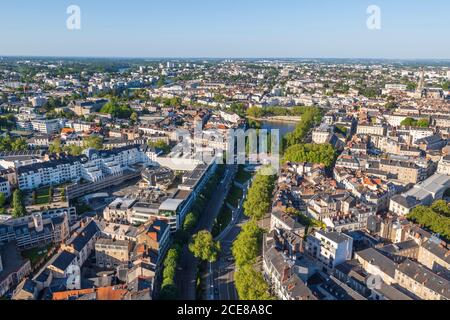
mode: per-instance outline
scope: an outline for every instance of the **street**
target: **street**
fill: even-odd
[[[245,216],[243,210],[243,204],[246,198],[248,189],[247,190],[247,185],[244,190],[243,198],[242,198],[238,207],[233,214],[233,219],[228,227],[215,239],[221,242],[222,250],[218,261],[212,265],[213,272],[208,274],[209,282],[213,282],[213,288],[207,288],[215,290],[207,295],[216,300],[239,300],[239,298],[234,283],[234,278],[235,268],[234,259],[232,253],[232,245],[240,233],[242,225],[248,220]]]
[[[204,212],[201,216],[197,227],[194,231],[194,233],[204,230],[211,231],[215,220],[221,209],[227,195],[232,185],[237,170],[237,166],[227,166],[222,182],[210,200]],[[179,290],[180,295],[180,299],[187,300],[196,300],[196,288],[197,270],[199,262],[192,254],[189,250],[187,244],[183,249],[179,264],[180,268],[177,272],[175,279],[176,284]]]

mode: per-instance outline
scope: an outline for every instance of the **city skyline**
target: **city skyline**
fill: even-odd
[[[404,59],[408,60],[425,59],[448,59],[450,55],[450,46],[443,41],[438,31],[447,29],[449,23],[445,16],[450,6],[443,1],[434,1],[432,6],[426,3],[399,1],[393,4],[386,1],[349,1],[344,4],[337,4],[331,1],[322,1],[322,7],[303,1],[283,1],[282,5],[274,5],[267,1],[249,1],[242,3],[216,2],[212,4],[202,1],[187,4],[180,1],[173,1],[169,4],[150,2],[134,1],[134,5],[114,3],[106,6],[104,2],[90,3],[86,1],[48,1],[44,4],[23,0],[20,5],[3,4],[0,24],[1,30],[10,30],[2,35],[3,43],[0,55],[5,56],[68,57],[145,58],[331,58]],[[67,8],[75,3],[81,9],[80,30],[68,30],[66,24],[68,17]],[[371,15],[366,10],[372,5],[377,5],[381,11],[380,30],[370,30],[366,24]]]

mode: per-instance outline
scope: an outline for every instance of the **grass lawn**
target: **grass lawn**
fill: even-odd
[[[212,232],[213,236],[214,237],[218,236],[230,223],[232,219],[232,211],[226,206],[224,206],[218,216],[214,224]]]
[[[36,191],[36,205],[42,205],[49,204],[50,200],[49,193],[49,189],[51,188],[43,188]]]
[[[240,183],[243,184],[245,184],[252,176],[252,174],[251,173],[246,171],[245,168],[245,166],[241,165],[240,164],[239,168],[238,172],[237,172],[235,180]]]
[[[233,185],[227,198],[227,202],[230,204],[235,208],[237,208],[243,196],[243,191],[242,189],[238,187]]]
[[[28,250],[22,252],[22,256],[30,260],[32,266],[35,266],[48,252],[51,247],[51,245],[48,245],[48,246],[40,248],[36,248]]]

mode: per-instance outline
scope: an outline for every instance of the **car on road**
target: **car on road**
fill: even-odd
[[[225,260],[228,262],[234,262],[235,261],[234,257],[229,257]]]

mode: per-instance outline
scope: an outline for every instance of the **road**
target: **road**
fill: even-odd
[[[210,266],[213,271],[208,274],[209,283],[213,284],[209,289],[208,296],[215,300],[239,300],[239,299],[234,282],[235,265],[232,256],[232,245],[240,233],[242,225],[247,222],[248,218],[244,216],[243,208],[243,204],[247,195],[248,189],[248,183],[245,188],[243,196],[238,207],[233,214],[233,219],[229,227],[227,227],[221,235],[215,239],[221,242],[222,250],[218,261]]]
[[[246,219],[243,215],[240,209],[240,215],[235,225],[231,228],[221,242],[222,248],[222,252],[219,261],[213,264],[213,276],[214,288],[217,288],[214,293],[214,300],[239,300],[239,298],[234,283],[234,278],[235,266],[234,261],[232,258],[232,247],[233,243],[241,231],[241,227]]]
[[[237,172],[238,167],[234,165],[232,166],[227,166],[222,182],[210,200],[203,214],[202,214],[194,233],[204,230],[211,231],[215,220],[219,213],[223,205],[227,195],[233,183],[233,180]],[[196,289],[197,269],[200,262],[192,255],[187,246],[184,246],[180,260],[180,268],[177,272],[175,280],[180,294],[180,299],[185,300],[196,300]]]

